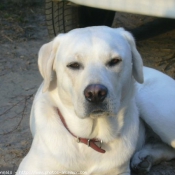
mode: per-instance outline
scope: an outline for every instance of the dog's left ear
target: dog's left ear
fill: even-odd
[[[143,62],[141,56],[137,50],[136,47],[135,41],[132,35],[130,35],[132,34],[126,31],[122,28],[120,29],[118,30],[120,30],[122,35],[128,42],[130,46],[132,54],[133,70],[133,75],[136,81],[140,83],[143,83],[144,82],[143,71]]]
[[[50,84],[53,79],[55,73],[53,69],[53,66],[57,50],[59,46],[59,36],[57,36],[54,40],[46,44],[45,44],[40,48],[39,53],[38,60],[38,64],[39,70],[44,80],[43,92],[47,91],[49,88]]]

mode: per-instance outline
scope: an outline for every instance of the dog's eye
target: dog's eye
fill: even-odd
[[[74,62],[67,65],[68,68],[69,66],[69,68],[77,70],[80,69],[81,65],[77,62]]]
[[[121,59],[119,58],[114,58],[112,59],[106,64],[110,67],[117,65],[120,61],[121,63]]]

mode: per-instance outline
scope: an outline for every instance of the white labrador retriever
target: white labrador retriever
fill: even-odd
[[[141,57],[136,48],[134,40],[131,34],[121,28],[115,29],[100,26],[102,27],[91,27],[80,29],[76,29],[66,34],[60,34],[52,41],[42,46],[39,52],[39,69],[44,80],[37,93],[32,107],[30,124],[33,137],[33,142],[29,152],[20,165],[18,170],[18,174],[24,173],[31,174],[62,174],[123,175],[130,175],[130,159],[131,161],[131,167],[136,170],[149,171],[150,167],[161,160],[169,160],[175,157],[175,81],[171,78],[164,74],[155,70],[143,66]]]

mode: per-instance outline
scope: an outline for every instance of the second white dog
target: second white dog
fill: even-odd
[[[60,34],[51,42],[42,46],[39,53],[39,70],[44,80],[37,93],[32,107],[30,124],[33,137],[33,142],[29,152],[20,165],[18,173],[26,172],[29,174],[35,174],[39,172],[42,174],[69,174],[73,172],[77,174],[114,175],[130,175],[130,159],[134,153],[131,163],[131,167],[136,170],[149,171],[152,165],[160,161],[161,159],[168,160],[175,158],[175,94],[175,84],[174,80],[164,74],[149,68],[143,68],[141,57],[136,48],[134,40],[131,34],[120,28],[114,29],[107,27],[88,27],[90,28],[77,29],[65,34]],[[157,140],[152,142],[152,137]]]

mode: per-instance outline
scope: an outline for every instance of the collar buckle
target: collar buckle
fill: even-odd
[[[81,138],[77,137],[76,138],[77,143],[80,143],[80,139]]]

